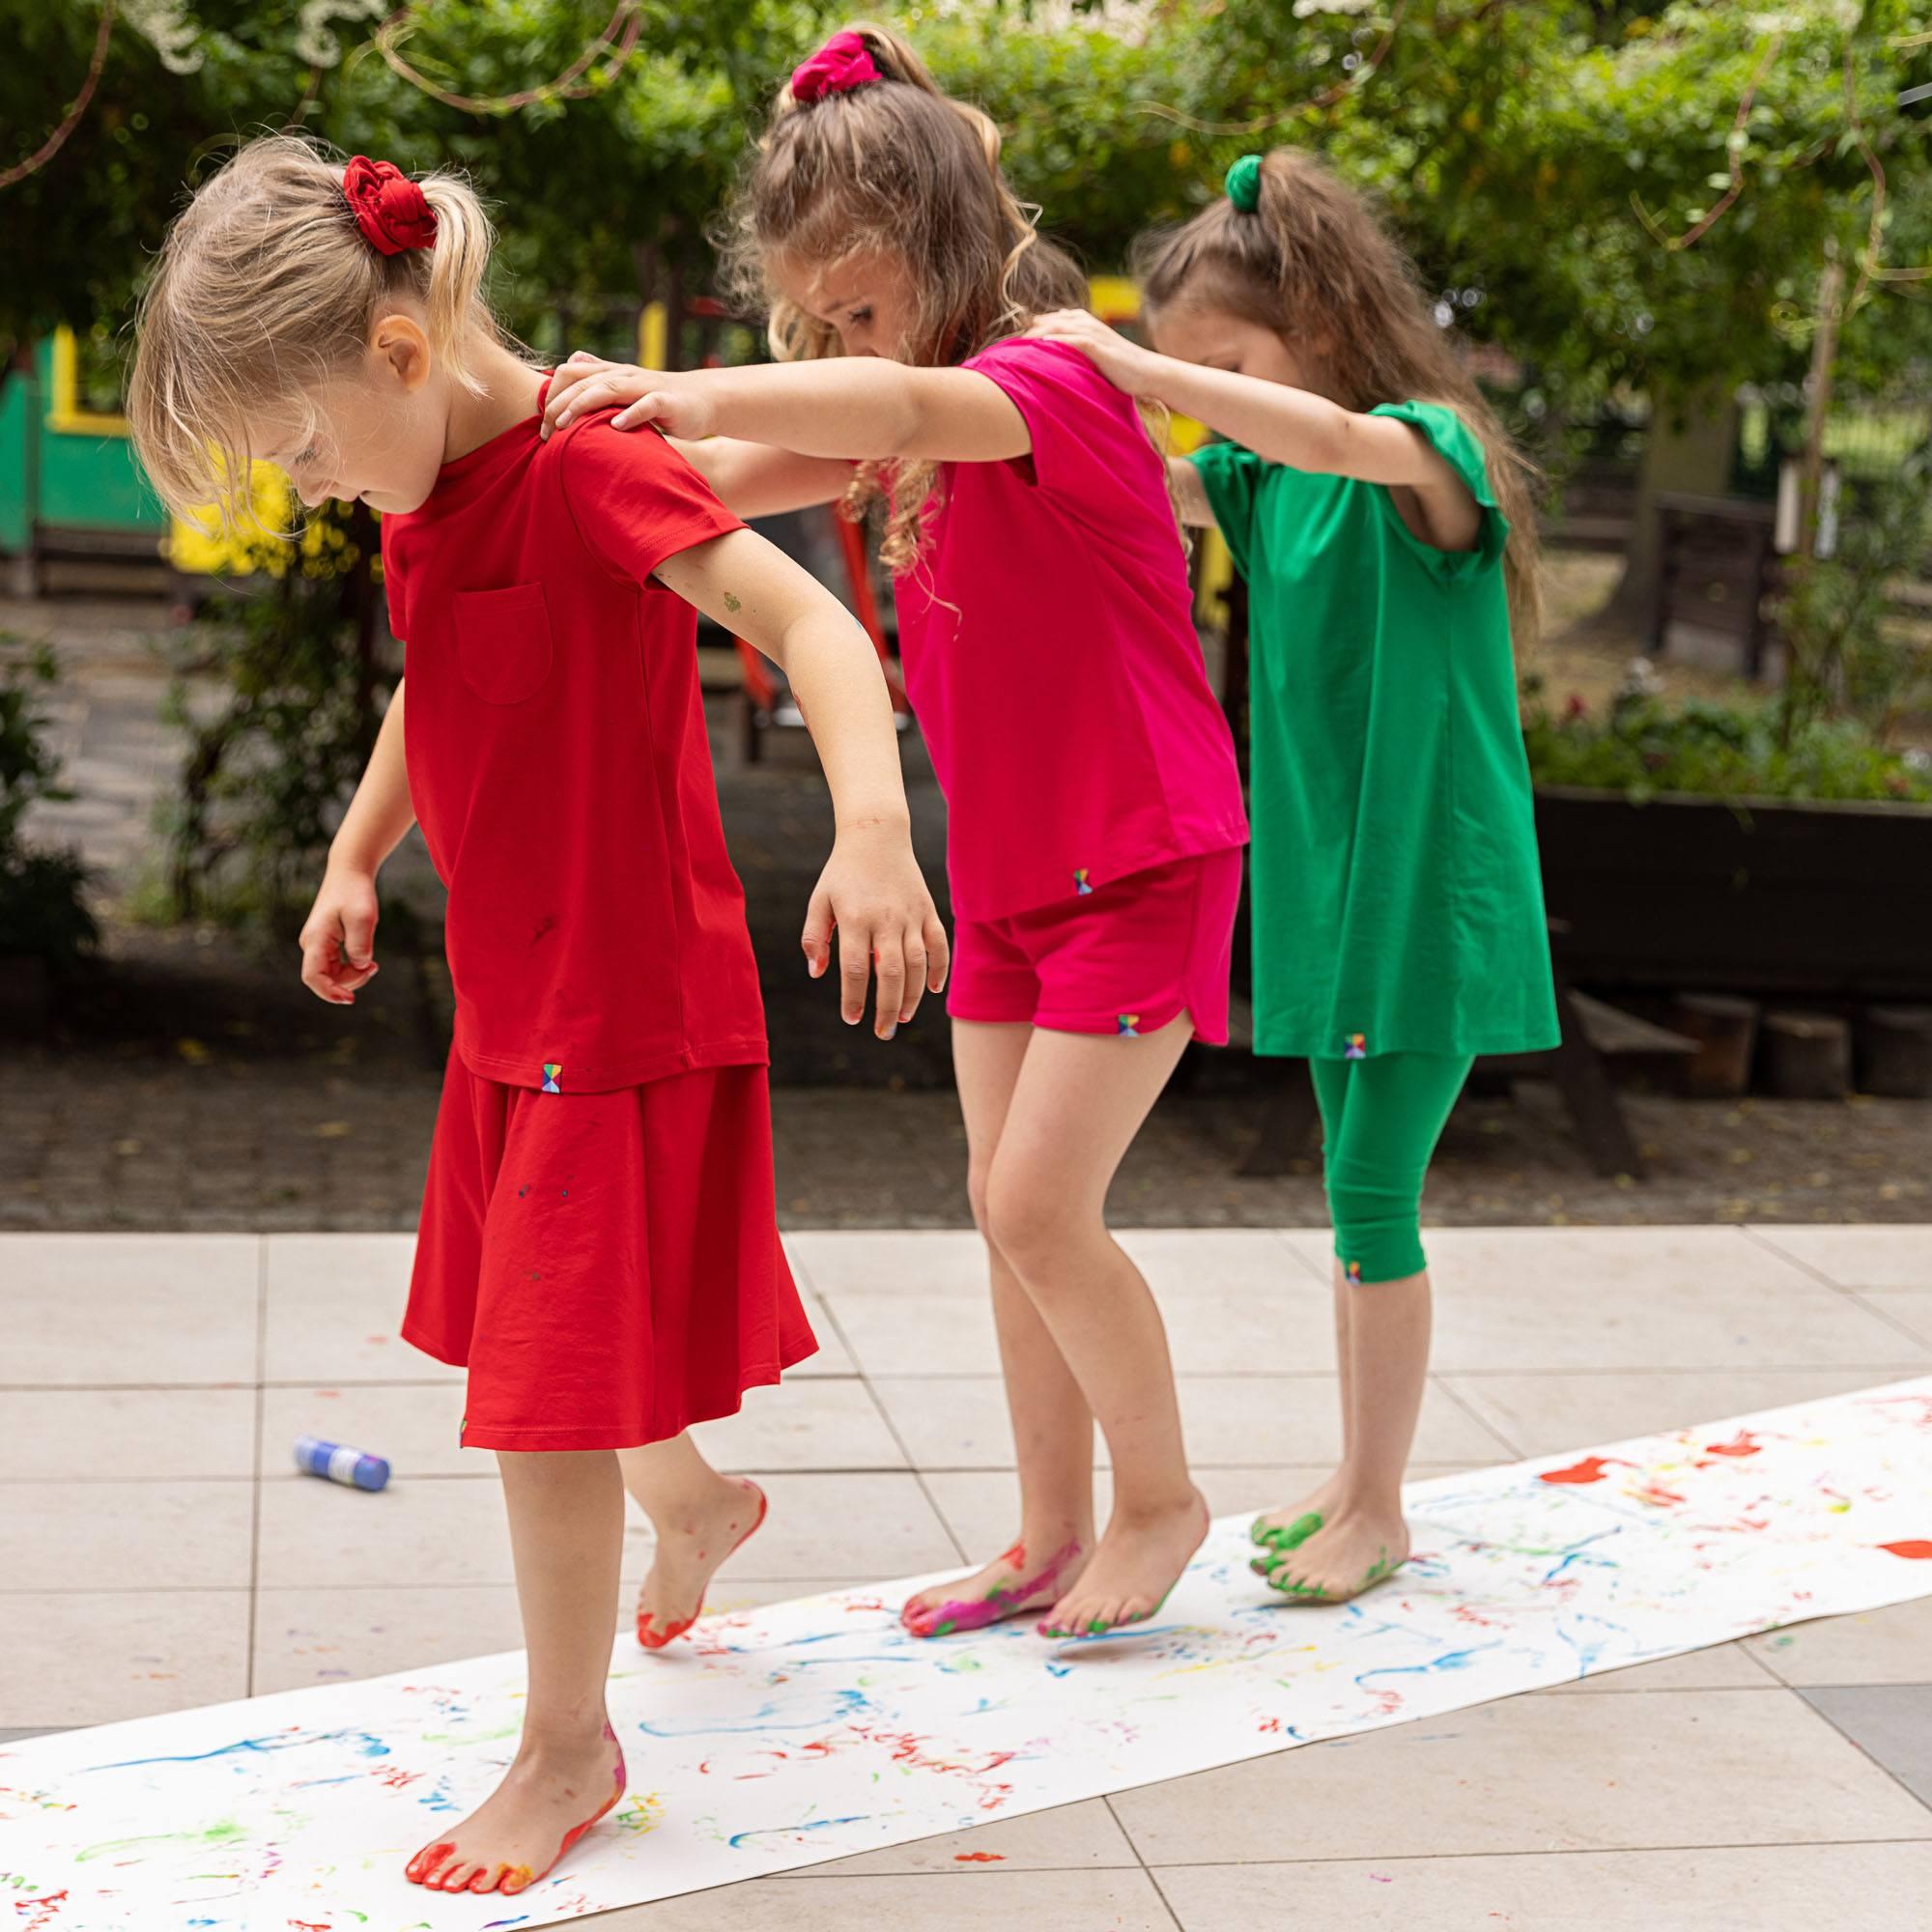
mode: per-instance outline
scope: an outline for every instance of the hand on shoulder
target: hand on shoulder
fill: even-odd
[[[608,361],[580,351],[575,353],[554,373],[539,433],[544,440],[588,412],[612,408],[620,410],[611,426],[623,431],[651,423],[668,435],[696,440],[713,434],[715,413],[703,384],[689,372],[666,372]]]
[[[1061,343],[1084,354],[1116,386],[1134,396],[1153,393],[1160,358],[1133,342],[1085,309],[1062,309],[1038,317],[1025,333],[1028,338]]]

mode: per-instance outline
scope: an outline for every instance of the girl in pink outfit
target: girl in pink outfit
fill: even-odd
[[[976,1220],[985,1239],[1020,1477],[1021,1520],[1012,1545],[971,1577],[914,1597],[902,1615],[915,1634],[937,1635],[1033,1611],[1047,1636],[1097,1635],[1152,1616],[1203,1539],[1208,1513],[1188,1476],[1166,1334],[1146,1282],[1104,1226],[1111,1177],[1191,1038],[1226,1042],[1231,937],[1247,835],[1231,735],[1205,675],[1163,462],[1133,403],[1075,350],[1020,336],[1037,316],[1085,298],[1077,269],[1036,232],[1000,172],[998,131],[980,112],[942,96],[902,40],[870,27],[835,36],[781,91],[737,207],[736,255],[769,307],[777,365],[668,375],[573,357],[560,372],[546,412],[553,427],[619,403],[618,427],[658,424],[741,516],[887,494],[886,562],[895,570],[906,683],[950,806],[949,866],[957,923],[949,1001]],[[1094,1536],[1092,1428],[1097,1419],[1111,1450],[1116,1502],[1104,1535]]]

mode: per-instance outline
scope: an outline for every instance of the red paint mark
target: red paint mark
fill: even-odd
[[[1737,1458],[1745,1458],[1760,1453],[1761,1445],[1750,1431],[1742,1431],[1728,1442],[1708,1444],[1705,1449],[1708,1455]]]
[[[954,1855],[955,1862],[988,1862],[1005,1861],[1004,1855],[987,1852],[974,1852],[970,1853]]]
[[[287,1922],[294,1932],[331,1932],[327,1922],[320,1922],[304,1921],[292,1918]]]
[[[1653,1482],[1635,1492],[1636,1499],[1659,1507],[1670,1507],[1682,1505],[1686,1499],[1681,1495],[1664,1488],[1660,1484]]]
[[[1605,1470],[1613,1459],[1591,1456],[1564,1468],[1542,1472],[1539,1479],[1545,1483],[1578,1486],[1592,1484],[1604,1479]]]
[[[1882,1544],[1878,1548],[1902,1558],[1914,1560],[1932,1560],[1932,1540],[1909,1539]]]
[[[375,1775],[388,1787],[398,1789],[405,1788],[425,1775],[420,1772],[413,1772],[393,1766],[379,1770]]]
[[[67,1889],[36,1899],[14,1901],[16,1913],[34,1912],[34,1916],[26,1920],[20,1932],[42,1932],[42,1928],[49,1926],[57,1915],[60,1905],[70,1897]]]

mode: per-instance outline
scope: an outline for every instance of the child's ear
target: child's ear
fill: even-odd
[[[414,391],[427,380],[433,363],[428,336],[420,324],[404,312],[382,313],[371,327],[369,355],[378,372],[388,372],[406,390]]]

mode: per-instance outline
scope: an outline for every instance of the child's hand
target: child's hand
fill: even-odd
[[[1084,353],[1116,386],[1135,396],[1152,393],[1161,358],[1129,340],[1087,310],[1070,308],[1052,312],[1037,318],[1026,332],[1031,337],[1064,343]]]
[[[379,970],[373,955],[373,940],[378,918],[378,900],[374,873],[330,865],[299,936],[302,980],[318,997],[331,1004],[354,1005],[354,996]]]
[[[578,351],[554,373],[539,435],[545,439],[583,413],[622,405],[612,427],[626,430],[653,422],[667,434],[696,441],[713,434],[713,410],[700,385],[678,374],[604,361]]]
[[[841,983],[841,1014],[848,1026],[864,1018],[867,982],[876,969],[877,986],[874,1031],[878,1038],[891,1040],[898,1025],[913,1018],[925,991],[940,992],[949,970],[949,943],[902,827],[879,827],[840,832],[811,898],[802,940],[811,978],[821,978],[830,967],[833,931],[837,927]]]

